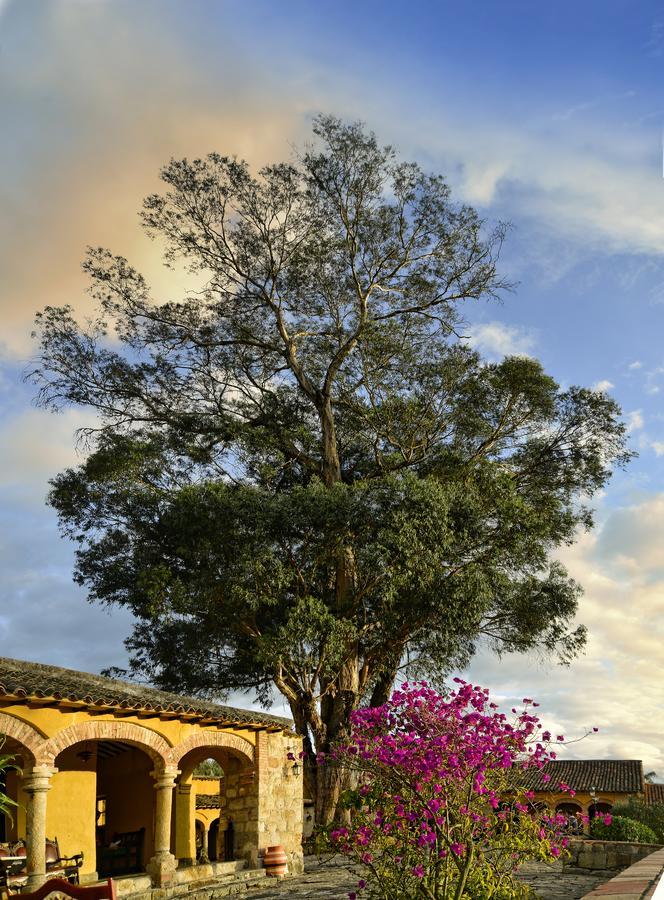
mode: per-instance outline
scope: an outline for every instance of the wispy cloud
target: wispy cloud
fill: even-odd
[[[605,379],[595,382],[592,386],[592,390],[596,392],[607,392],[616,386],[610,381]]]
[[[599,96],[590,100],[580,102],[569,107],[561,113],[555,114],[551,117],[555,121],[567,121],[578,114],[598,107],[604,104],[631,98],[635,96],[636,92],[631,90]]]
[[[536,344],[536,339],[533,332],[525,328],[505,324],[498,321],[477,324],[471,327],[470,343],[475,347],[485,356],[491,359],[497,359],[510,355],[530,356]]]
[[[610,512],[602,528],[595,534],[586,534],[560,556],[570,572],[585,588],[578,617],[590,630],[586,653],[566,668],[556,668],[554,678],[550,662],[510,654],[499,660],[483,652],[468,670],[475,681],[492,686],[510,705],[525,695],[540,700],[544,720],[570,738],[582,735],[591,726],[599,726],[599,734],[562,752],[578,758],[640,758],[648,768],[664,771],[664,697],[660,688],[664,681],[664,656],[661,651],[664,636],[664,560],[661,553],[661,534],[664,529],[664,493],[639,504]]]
[[[638,409],[628,413],[626,416],[627,428],[628,433],[632,433],[639,430],[643,429],[644,425],[644,419],[642,410]]]

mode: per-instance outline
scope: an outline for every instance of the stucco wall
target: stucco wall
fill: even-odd
[[[95,812],[97,789],[97,777],[93,767],[87,766],[77,757],[74,748],[61,756],[59,770],[53,778],[47,801],[46,833],[49,838],[57,838],[61,854],[68,856],[81,852],[85,855],[82,874],[93,873],[96,867],[95,828]]]

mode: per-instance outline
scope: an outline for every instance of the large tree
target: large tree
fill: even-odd
[[[155,302],[144,279],[125,260],[102,249],[91,250],[85,265],[100,308],[99,319],[79,326],[70,308],[47,308],[37,317],[41,356],[31,375],[39,384],[39,402],[48,407],[83,406],[99,413],[99,427],[88,433],[91,452],[83,464],[56,477],[50,497],[66,532],[79,542],[76,579],[88,587],[90,599],[129,607],[139,620],[129,644],[133,670],[163,686],[219,696],[231,689],[254,689],[266,701],[274,685],[288,700],[296,725],[313,755],[340,738],[351,711],[363,702],[384,703],[400,668],[441,673],[469,658],[482,638],[499,650],[543,649],[568,660],[583,646],[585,631],[573,624],[579,588],[550,556],[592,520],[584,501],[605,484],[612,467],[627,460],[618,407],[604,394],[578,388],[562,391],[533,359],[513,357],[486,365],[459,335],[463,302],[495,297],[504,287],[495,268],[505,229],[488,230],[473,209],[453,202],[444,179],[401,161],[361,126],[322,116],[314,124],[315,142],[291,163],[267,166],[254,177],[245,163],[213,153],[203,160],[172,160],[162,172],[165,192],[146,198],[142,219],[149,234],[163,242],[167,262],[186,261],[197,289],[178,302]],[[330,768],[318,775],[318,821],[331,818],[339,786]]]

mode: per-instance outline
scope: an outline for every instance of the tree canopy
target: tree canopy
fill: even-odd
[[[163,686],[218,696],[234,688],[255,689],[266,702],[275,684],[290,704],[297,727],[314,749],[326,750],[360,702],[384,703],[400,667],[442,673],[467,660],[483,638],[499,650],[543,649],[567,661],[583,646],[586,631],[573,623],[580,589],[551,554],[593,522],[587,501],[628,457],[619,407],[607,395],[576,387],[563,390],[530,358],[512,357],[486,364],[461,336],[464,302],[496,298],[507,286],[496,271],[505,226],[489,229],[472,208],[454,202],[444,179],[403,161],[364,127],[321,115],[314,123],[314,142],[288,163],[269,165],[253,176],[245,162],[215,154],[199,160],[173,160],[161,171],[165,192],[146,198],[141,219],[148,233],[163,244],[167,264],[185,261],[197,287],[178,302],[154,300],[143,277],[122,257],[91,248],[85,264],[100,311],[96,320],[80,325],[70,308],[47,307],[36,319],[41,355],[30,376],[39,384],[38,402],[52,409],[74,404],[97,411],[100,425],[87,433],[91,451],[84,463],[55,477],[50,498],[66,533],[79,542],[76,575],[93,600],[129,607],[138,620],[129,644],[133,669]]]

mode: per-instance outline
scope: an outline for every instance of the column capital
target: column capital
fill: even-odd
[[[24,771],[22,778],[22,787],[27,793],[31,794],[37,792],[45,792],[51,789],[51,778],[58,772],[57,768],[51,767],[44,765],[39,765]]]
[[[155,769],[150,773],[155,781],[154,789],[161,790],[172,789],[175,785],[176,778],[180,774],[180,770],[176,767],[165,767],[162,769]]]

